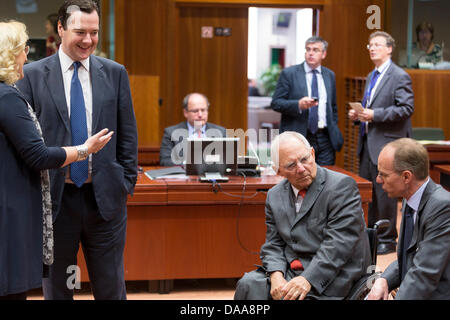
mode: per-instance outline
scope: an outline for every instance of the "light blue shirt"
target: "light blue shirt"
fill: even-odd
[[[414,210],[414,216],[413,214],[414,219],[414,223],[415,223],[417,215],[417,211],[419,207],[420,202],[424,191],[429,181],[429,177],[416,192],[407,200],[407,204]]]
[[[198,135],[194,127],[189,124],[191,123],[187,122],[188,128],[188,136],[191,137],[198,138]],[[206,124],[201,127],[201,138],[205,138],[206,136]]]
[[[317,75],[316,73],[318,84],[319,101],[318,108],[318,128],[321,129],[327,126],[326,116],[327,93],[324,81],[322,75],[321,66],[316,67]],[[308,92],[308,96],[311,97],[311,86],[313,74],[312,69],[305,61],[304,66],[306,76],[306,80]]]

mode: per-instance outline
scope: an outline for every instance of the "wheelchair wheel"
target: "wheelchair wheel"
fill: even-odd
[[[371,285],[369,286],[368,284],[373,284],[374,281],[379,277],[381,273],[377,272],[373,274],[368,274],[364,275],[361,279],[356,282],[346,299],[349,300],[364,300],[365,298],[369,293],[371,289]]]

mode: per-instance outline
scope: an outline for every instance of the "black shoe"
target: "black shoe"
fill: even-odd
[[[396,252],[396,244],[394,243],[382,243],[378,245],[377,250],[377,255],[382,255],[391,253]]]

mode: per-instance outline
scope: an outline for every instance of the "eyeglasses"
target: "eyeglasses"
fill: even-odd
[[[387,45],[376,43],[372,43],[374,44],[367,44],[367,46],[366,46],[369,51],[373,46],[377,49],[380,47],[387,47]]]
[[[306,52],[308,53],[312,51],[315,53],[318,53],[322,51],[321,49],[317,48],[307,48],[309,47],[305,48]]]
[[[377,176],[382,179],[386,179],[387,178],[393,174],[397,173],[393,171],[389,173],[386,173],[378,172],[378,175]]]
[[[206,108],[199,108],[201,109],[198,109],[186,110],[191,113],[195,113],[194,114],[199,112],[203,113],[207,113],[208,111],[208,109]]]
[[[30,47],[29,46],[25,46],[24,51],[26,55],[28,55],[30,50]]]
[[[311,153],[308,153],[308,155],[296,160],[293,162],[283,167],[287,171],[294,171],[297,167],[299,163],[303,166],[307,165],[311,156]]]

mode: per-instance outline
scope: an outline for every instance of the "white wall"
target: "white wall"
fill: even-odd
[[[301,63],[304,59],[304,42],[312,33],[312,9],[303,9],[257,8],[250,8],[249,19],[249,32],[248,73],[249,78],[257,78],[270,66],[271,60],[271,48],[285,48],[285,67]],[[276,20],[280,12],[291,12],[292,14],[288,28],[282,28],[276,27]],[[301,17],[301,21],[297,21],[298,17]]]

